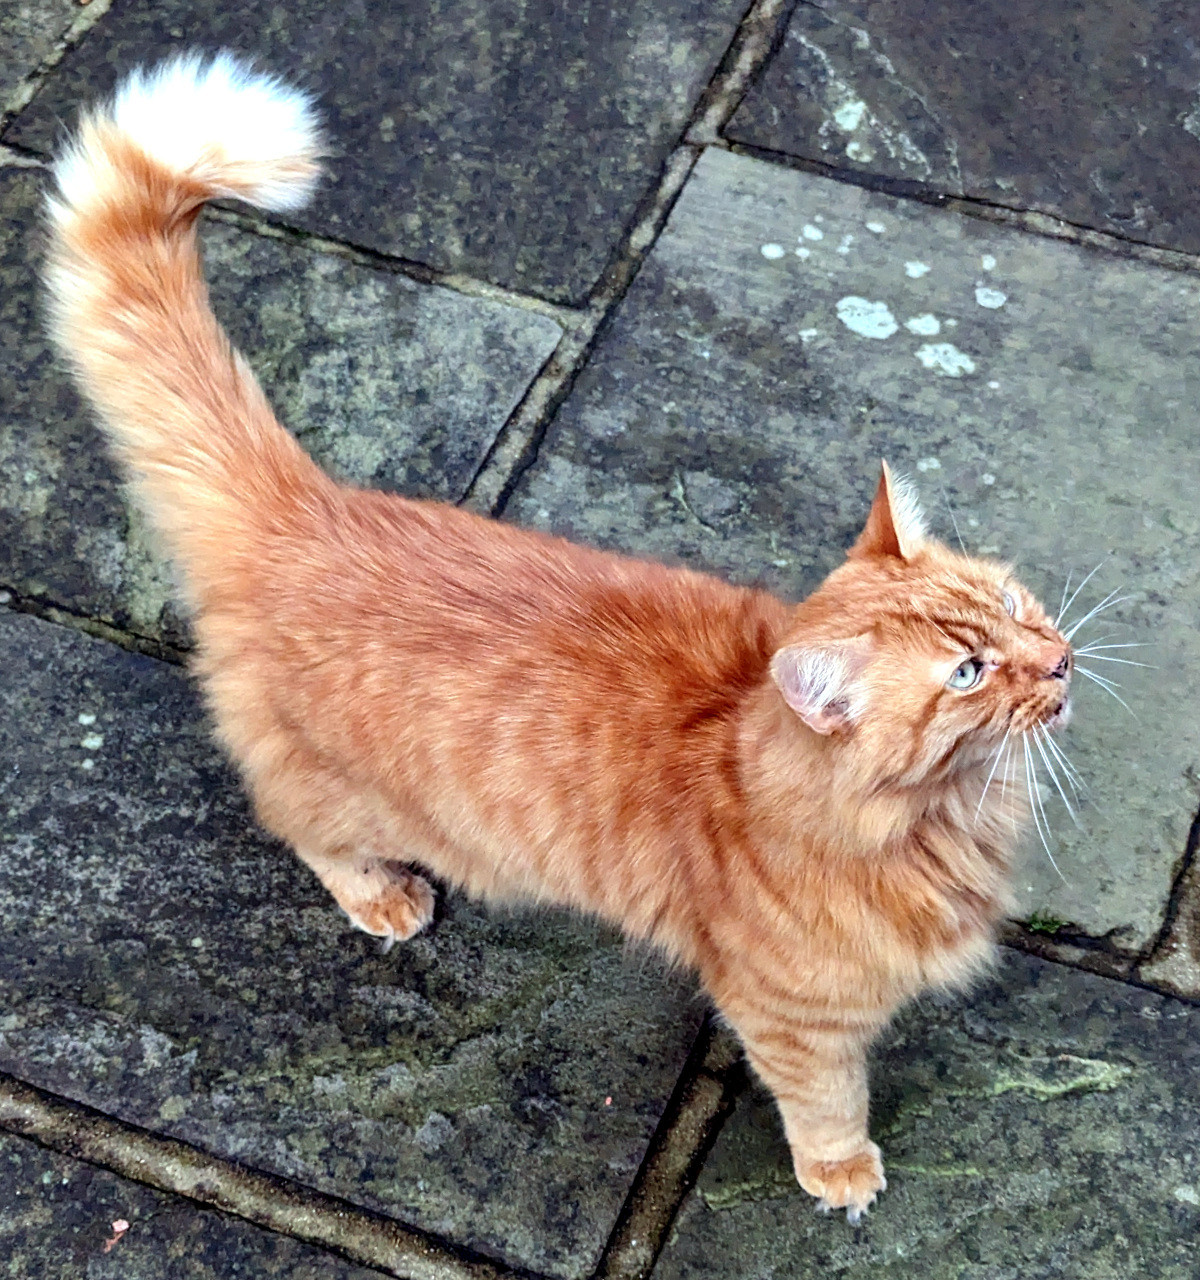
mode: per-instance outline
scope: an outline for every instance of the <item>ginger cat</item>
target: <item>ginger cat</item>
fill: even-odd
[[[223,743],[240,768],[263,824],[292,844],[357,927],[389,940],[409,938],[430,921],[434,894],[411,862],[483,899],[559,902],[593,912],[693,967],[778,1102],[800,1185],[856,1220],[886,1184],[878,1148],[868,1137],[867,1047],[899,1005],[927,987],[962,983],[989,958],[994,923],[1006,912],[1009,856],[1027,809],[996,770],[1005,744],[1066,719],[1072,649],[1005,565],[956,554],[926,536],[915,501],[886,467],[864,529],[843,564],[799,606],[691,572],[599,552],[435,504],[333,483],[276,421],[244,359],[231,348],[209,308],[194,233],[203,202],[230,195],[276,211],[301,204],[317,179],[320,140],[309,99],[223,55],[208,63],[189,56],[128,78],[112,103],[87,116],[54,169],[59,191],[49,202],[52,329],[172,555],[194,618],[198,674]]]

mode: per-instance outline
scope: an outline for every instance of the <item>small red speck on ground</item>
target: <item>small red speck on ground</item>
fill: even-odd
[[[605,1101],[605,1106],[611,1106],[613,1101],[612,1096],[606,1096]]]
[[[113,1236],[105,1241],[103,1248],[104,1253],[108,1253],[130,1229],[130,1223],[123,1218],[112,1221]]]

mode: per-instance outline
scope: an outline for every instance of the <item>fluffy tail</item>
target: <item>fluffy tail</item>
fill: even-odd
[[[129,76],[109,103],[87,114],[53,168],[59,191],[49,199],[50,247],[46,278],[51,298],[50,329],[112,441],[179,570],[192,605],[203,605],[250,528],[281,520],[290,500],[303,508],[328,482],[272,414],[244,358],[234,350],[211,312],[195,242],[195,221],[204,202],[215,197],[235,197],[267,209],[285,210],[305,203],[319,175],[320,135],[309,97],[222,54],[207,60],[191,54]]]

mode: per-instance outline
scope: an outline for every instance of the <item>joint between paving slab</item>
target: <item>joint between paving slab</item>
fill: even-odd
[[[0,108],[0,134],[4,131],[33,98],[50,72],[58,65],[69,51],[82,40],[110,9],[115,0],[88,0],[81,7],[78,14],[47,56],[21,81],[12,95]]]
[[[0,144],[0,168],[48,169],[47,161],[41,156],[19,147],[8,144]]]
[[[843,168],[824,162],[803,158],[772,149],[719,137],[711,143],[733,153],[904,200],[909,200],[995,224],[1009,227],[1174,271],[1192,273],[1200,272],[1200,254],[1165,248],[1112,232],[1103,232],[1043,211],[1020,208],[976,197],[941,191],[919,182]]]
[[[657,1128],[591,1280],[645,1280],[652,1271],[681,1204],[694,1185],[706,1157],[746,1084],[740,1047],[734,1036],[708,1019],[699,1034]]]
[[[0,584],[0,608],[31,615],[58,626],[69,628],[112,643],[128,651],[180,666],[186,665],[190,656],[189,650],[117,626],[77,611],[73,611],[36,596],[25,594],[15,587]]]
[[[1153,941],[1147,946],[1139,964],[1149,963],[1163,948],[1171,936],[1188,888],[1189,874],[1196,860],[1197,849],[1200,844],[1200,810],[1198,810],[1191,823],[1183,855],[1173,878],[1161,927]]]
[[[762,0],[750,6],[740,24],[730,47],[697,105],[684,136],[686,142],[700,146],[718,142],[721,133],[786,36],[787,26],[799,0]]]
[[[1076,969],[1121,981],[1129,981],[1138,961],[1138,953],[1125,950],[1116,945],[1110,937],[1095,937],[1068,924],[1062,925],[1049,932],[1031,928],[1024,922],[1008,920],[999,929],[999,943],[1015,950]]]
[[[419,262],[304,230],[252,213],[222,205],[210,205],[204,215],[215,221],[255,234],[284,241],[313,251],[337,256],[362,266],[405,276],[419,283],[443,287],[470,296],[497,302],[552,318],[565,330],[578,322],[584,311],[551,302],[539,297],[508,289],[463,273],[442,271]]]
[[[1200,1002],[1200,958],[1196,946],[1197,927],[1200,922],[1200,858],[1196,855],[1200,844],[1200,812],[1196,813],[1190,828],[1184,851],[1172,880],[1161,927],[1135,966],[1135,977],[1139,982],[1167,991],[1175,997]]]
[[[0,1071],[0,1128],[50,1149],[113,1172],[125,1178],[238,1217],[274,1233],[291,1237],[401,1280],[543,1280],[537,1273],[504,1265],[335,1197],[284,1179],[247,1168],[40,1089]]]
[[[661,232],[708,138],[719,136],[783,35],[796,0],[754,0],[744,15],[726,51],[654,185],[646,193],[589,297],[585,312],[562,340],[496,437],[461,500],[461,506],[500,517],[521,478],[536,461],[548,427],[587,362],[608,321],[624,297]]]

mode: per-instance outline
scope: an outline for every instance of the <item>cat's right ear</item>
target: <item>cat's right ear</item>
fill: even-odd
[[[827,735],[849,727],[860,717],[864,708],[864,698],[860,678],[869,658],[869,644],[864,640],[787,646],[775,652],[770,665],[771,676],[784,699],[809,728],[820,734]]]
[[[890,556],[908,560],[920,549],[926,538],[924,520],[915,491],[906,479],[894,474],[884,460],[880,481],[873,504],[862,532],[848,553],[851,558]]]

